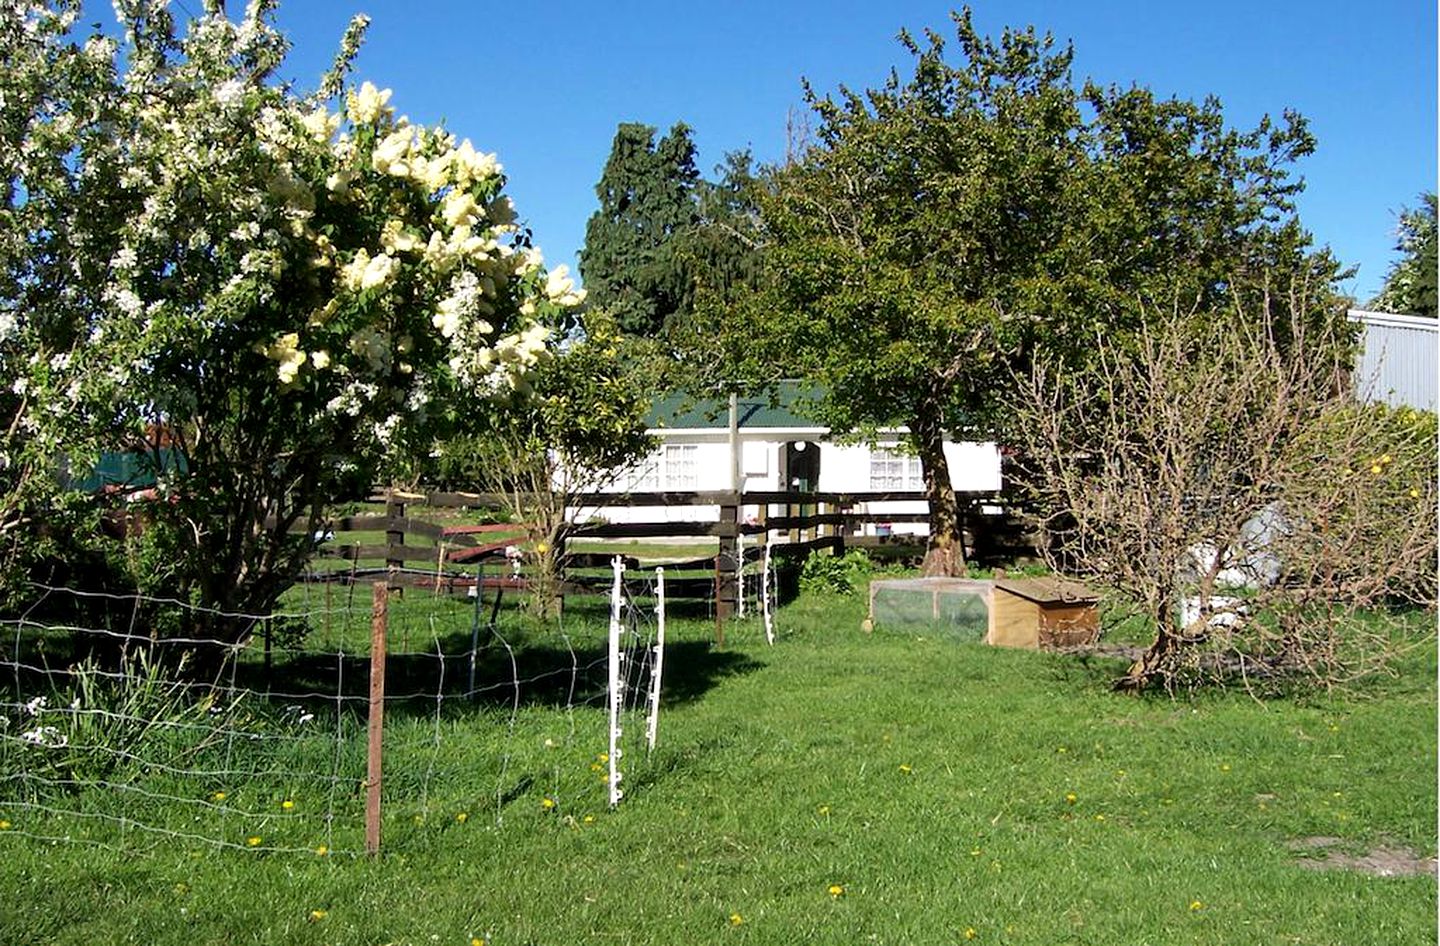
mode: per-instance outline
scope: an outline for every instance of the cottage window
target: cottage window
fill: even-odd
[[[902,453],[895,448],[877,447],[872,450],[870,457],[870,488],[874,490],[895,491],[923,490],[923,478],[919,458]]]
[[[697,488],[697,463],[698,449],[697,445],[672,445],[664,446],[664,490],[693,490]]]
[[[658,454],[647,457],[629,470],[626,484],[627,492],[655,492],[660,490],[660,474],[661,458]]]

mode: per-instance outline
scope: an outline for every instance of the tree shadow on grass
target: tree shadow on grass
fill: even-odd
[[[398,654],[387,656],[385,678],[386,712],[430,716],[439,712],[461,718],[474,712],[515,707],[566,707],[603,704],[608,682],[608,653],[604,643],[576,642],[572,647],[549,639],[533,645],[520,638],[490,638],[476,650],[472,675],[469,634],[459,634],[437,640],[435,652]],[[301,653],[266,670],[262,664],[244,664],[236,669],[234,686],[268,695],[272,701],[333,704],[337,697],[359,709],[369,694],[369,658]],[[707,642],[686,640],[666,644],[663,666],[661,704],[670,706],[696,701],[721,680],[759,670],[764,664],[740,652],[717,651]],[[629,687],[641,694],[648,685],[648,663],[630,674]],[[632,654],[631,663],[642,661],[643,654]]]

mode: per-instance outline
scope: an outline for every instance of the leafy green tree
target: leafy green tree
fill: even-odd
[[[1128,332],[1143,319],[1137,299],[1218,307],[1284,294],[1293,276],[1327,284],[1337,268],[1327,256],[1308,253],[1308,237],[1294,218],[1288,164],[1314,147],[1303,120],[1292,113],[1244,133],[1227,129],[1217,101],[1158,100],[1149,90],[1074,86],[1070,51],[1032,29],[1004,32],[998,43],[976,33],[968,10],[953,16],[959,56],[952,64],[940,34],[900,38],[916,63],[909,80],[893,74],[883,87],[824,98],[805,88],[817,123],[813,145],[785,167],[767,169],[757,198],[763,222],[764,270],[758,292],[708,309],[709,328],[696,334],[714,339],[722,374],[754,382],[788,374],[808,377],[824,392],[816,414],[836,432],[868,435],[882,427],[905,425],[923,468],[931,515],[927,572],[964,572],[958,508],[942,446],[946,433],[985,438],[997,437],[1005,417],[1009,373],[1039,347],[1083,362],[1097,332]],[[1323,298],[1313,306],[1317,319],[1330,311]]]
[[[274,80],[287,46],[273,24],[273,2],[252,2],[237,22],[214,0],[196,18],[178,24],[160,0],[116,0],[123,40],[74,30],[79,3],[35,0],[18,4],[24,29],[4,31],[8,66],[0,80],[6,146],[4,280],[0,285],[0,366],[10,392],[3,467],[44,477],[60,456],[81,467],[104,450],[149,449],[159,482],[145,535],[156,567],[132,575],[142,589],[230,613],[267,611],[303,566],[324,504],[345,482],[372,481],[415,453],[497,411],[522,409],[531,373],[548,358],[581,298],[561,268],[549,273],[516,224],[498,162],[440,128],[410,125],[388,105],[391,93],[367,83],[344,91],[344,80],[367,21],[357,17],[318,93],[304,98]],[[217,618],[202,632],[233,641],[248,632],[247,622]],[[162,440],[186,457],[182,473],[161,462]],[[45,94],[46,71],[55,67],[60,95]]]
[[[695,150],[689,127],[679,122],[656,145],[654,127],[633,123],[620,124],[596,191],[601,205],[587,223],[585,245],[580,254],[580,268],[591,302],[613,313],[621,329],[632,335],[658,336],[669,321],[688,306],[689,286],[677,253],[676,237],[694,228],[699,220]]]
[[[439,465],[454,486],[496,495],[512,520],[523,525],[536,565],[530,581],[531,605],[540,616],[548,615],[558,599],[564,532],[579,510],[576,495],[602,489],[654,449],[645,423],[653,398],[642,374],[633,370],[635,358],[628,348],[644,342],[618,334],[613,320],[602,310],[592,309],[586,314],[583,337],[562,347],[533,373],[534,391],[527,410],[490,415],[482,432],[440,445]]]
[[[1417,314],[1432,317],[1437,317],[1437,195],[1431,192],[1423,195],[1421,207],[1403,210],[1399,216],[1397,250],[1403,257],[1392,265],[1380,294],[1369,303],[1369,307],[1382,311]]]

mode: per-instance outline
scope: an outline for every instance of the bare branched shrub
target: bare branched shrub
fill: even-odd
[[[1156,312],[1137,338],[1097,337],[1095,357],[1083,371],[1041,356],[1029,375],[1018,378],[1016,438],[1023,454],[1021,479],[1040,511],[1051,566],[1107,586],[1154,627],[1154,640],[1117,685],[1125,688],[1239,680],[1256,689],[1299,678],[1334,687],[1382,668],[1399,641],[1390,618],[1405,607],[1434,607],[1436,583],[1436,424],[1433,412],[1358,404],[1351,395],[1349,341],[1341,327],[1319,328],[1301,316],[1303,300],[1293,298],[1278,319],[1250,312]]]

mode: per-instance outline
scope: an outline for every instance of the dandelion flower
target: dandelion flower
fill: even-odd
[[[744,920],[742,916],[738,913],[732,913],[729,918],[730,926],[739,926],[743,924]]]
[[[1074,805],[1078,801],[1078,797],[1075,792],[1070,792],[1065,795],[1065,800],[1067,804]]]
[[[594,823],[596,819],[594,815],[585,815],[581,821],[586,824],[590,824]]]
[[[1189,905],[1189,909],[1192,911],[1198,911],[1202,910],[1204,906],[1202,902],[1198,900],[1193,900]]]
[[[1098,813],[1094,816],[1094,820],[1098,822],[1104,822],[1106,819],[1104,815]]]
[[[7,820],[0,819],[0,831],[6,830],[10,830],[13,826],[11,822]]]
[[[217,801],[223,801],[227,797],[225,792],[221,791],[218,791],[212,794],[212,800]]]
[[[828,887],[828,892],[831,897],[837,899],[843,895],[845,891],[842,885],[837,884],[833,884]]]
[[[1370,467],[1370,472],[1377,475],[1381,473],[1382,471],[1381,467],[1377,464],[1375,464]]]
[[[472,937],[470,941],[470,946],[487,946],[485,939],[481,937]]]
[[[1409,492],[1410,498],[1419,498],[1420,494],[1419,490],[1413,487]]]
[[[556,803],[551,797],[544,797],[541,802],[541,807],[547,811],[555,808]]]
[[[321,844],[315,848],[315,854],[322,857],[328,855],[329,850],[327,845]]]
[[[828,817],[831,809],[828,805],[821,805],[818,809],[818,815]]]
[[[976,938],[978,934],[976,930],[972,927],[967,927],[963,933],[965,940],[972,940]]]
[[[325,919],[328,914],[326,910],[320,909],[315,909],[310,911],[309,918],[311,922],[317,922]]]
[[[281,802],[281,809],[287,811],[292,810],[295,806],[294,800],[286,799]]]
[[[463,811],[456,814],[455,819],[457,823],[464,824],[468,819],[468,813]]]
[[[247,846],[252,847],[258,847],[262,842],[262,838],[259,836],[251,836],[246,839]]]

